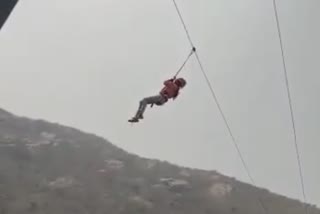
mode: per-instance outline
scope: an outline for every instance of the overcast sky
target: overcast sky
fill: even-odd
[[[0,34],[0,87],[1,107],[16,114],[60,123],[98,134],[130,152],[146,157],[155,158],[190,167],[215,170],[243,181],[249,181],[214,101],[193,56],[181,74],[187,79],[188,85],[175,102],[169,102],[166,106],[147,109],[144,120],[140,124],[130,125],[126,120],[135,114],[140,98],[158,93],[164,80],[174,74],[189,52],[190,47],[171,0],[92,0],[34,0],[19,2]],[[278,193],[300,199],[302,196],[294,147],[290,116],[276,26],[271,0],[244,0],[240,1],[210,0],[178,0],[180,7],[200,56],[236,139],[257,185]],[[320,89],[319,59],[320,43],[319,23],[320,15],[318,11],[320,4],[319,0],[279,0],[279,10],[297,128],[297,133],[305,179],[307,199],[311,202],[320,205],[319,133],[320,105],[318,93]]]

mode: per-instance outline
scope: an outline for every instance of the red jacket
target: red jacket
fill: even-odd
[[[179,87],[175,84],[173,79],[170,79],[165,81],[164,82],[165,87],[160,91],[160,93],[161,95],[167,97],[168,99],[172,98],[176,98],[178,96],[179,92]]]

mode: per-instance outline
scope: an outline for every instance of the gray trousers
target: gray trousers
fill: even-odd
[[[161,105],[162,105],[167,102],[167,98],[159,94],[160,95],[158,95],[147,97],[141,100],[140,103],[138,110],[136,114],[136,117],[143,117],[143,115],[145,111],[148,104],[154,105],[152,104]]]

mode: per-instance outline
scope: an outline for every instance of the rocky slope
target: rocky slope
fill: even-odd
[[[72,128],[50,123],[40,120],[33,120],[17,116],[0,109],[0,214],[139,214],[147,213],[152,214],[258,214],[265,213],[257,199],[261,199],[269,214],[300,214],[304,211],[301,202],[271,193],[266,190],[257,188],[222,175],[214,171],[205,171],[180,167],[164,162],[142,158],[128,153],[118,148],[100,137],[82,132]],[[309,214],[320,214],[320,211],[313,206],[308,206]]]

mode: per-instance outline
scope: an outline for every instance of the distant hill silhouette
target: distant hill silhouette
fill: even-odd
[[[264,214],[263,210],[257,201],[257,197],[261,199],[269,214],[304,214],[302,203],[241,182],[213,171],[206,171],[181,167],[165,162],[142,158],[126,152],[100,137],[68,127],[39,120],[33,120],[23,117],[19,117],[0,109],[0,214],[127,214]],[[314,206],[308,206],[309,214],[320,214],[319,210]]]

